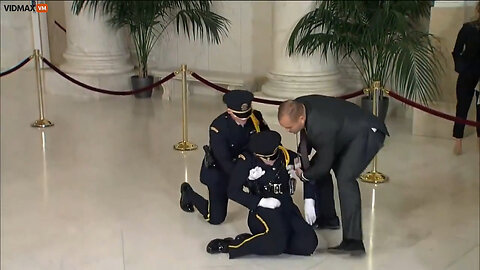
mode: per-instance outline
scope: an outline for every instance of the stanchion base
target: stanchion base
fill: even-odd
[[[187,141],[184,141],[180,142],[175,145],[174,144],[174,149],[180,151],[190,151],[195,150],[199,147],[195,144],[191,143]]]
[[[369,172],[364,174],[363,174],[358,178],[362,181],[368,183],[373,183],[375,184],[387,182],[389,178],[385,175],[379,172]]]
[[[43,128],[47,127],[54,126],[54,124],[48,120],[46,119],[41,119],[37,120],[33,123],[30,125],[33,127],[39,128]]]

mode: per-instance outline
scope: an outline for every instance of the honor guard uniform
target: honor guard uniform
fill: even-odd
[[[245,150],[252,134],[269,129],[260,112],[252,109],[251,104],[254,96],[251,92],[243,90],[234,90],[227,93],[223,96],[223,100],[227,107],[227,111],[218,116],[211,124],[209,128],[209,146],[204,145],[205,155],[201,166],[200,181],[208,187],[209,196],[208,200],[204,198],[193,190],[191,186],[187,183],[181,184],[181,194],[180,203],[181,209],[187,212],[193,212],[195,207],[202,214],[206,221],[212,224],[220,224],[226,219],[228,199],[227,192],[229,178],[238,156]]]
[[[295,173],[293,166],[293,160],[296,154],[282,147],[280,135],[274,131],[265,131],[252,136],[249,145],[250,154],[246,152],[240,155],[231,177],[228,191],[231,199],[243,205],[249,209],[248,222],[251,234],[241,234],[234,238],[214,239],[207,246],[207,252],[212,254],[219,253],[229,253],[229,259],[251,254],[262,255],[277,255],[283,253],[298,255],[311,255],[316,249],[318,242],[317,237],[312,227],[306,223],[291,196],[294,191],[294,182],[292,178]]]

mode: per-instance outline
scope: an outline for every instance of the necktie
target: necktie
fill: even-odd
[[[308,169],[310,165],[310,162],[308,156],[309,154],[308,147],[309,149],[308,144],[306,130],[304,129],[303,128],[300,132],[300,142],[298,147],[298,151],[297,151],[300,155],[301,162],[302,164],[302,168],[304,171]]]

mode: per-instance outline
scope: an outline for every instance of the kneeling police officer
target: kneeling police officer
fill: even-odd
[[[220,224],[225,220],[227,213],[228,198],[227,194],[228,182],[235,163],[239,154],[245,150],[252,134],[269,129],[260,112],[251,108],[252,101],[254,96],[251,92],[243,90],[234,90],[227,93],[223,96],[223,100],[227,107],[227,110],[216,118],[211,124],[209,130],[209,146],[204,146],[205,156],[201,166],[200,181],[207,186],[209,194],[208,200],[204,198],[193,190],[191,186],[187,183],[181,184],[181,192],[180,205],[181,209],[187,212],[193,212],[195,207],[201,213],[205,220],[211,224]]]

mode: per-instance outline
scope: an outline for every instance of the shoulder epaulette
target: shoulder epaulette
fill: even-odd
[[[239,158],[243,160],[246,160],[246,158],[243,154],[239,154],[238,157]]]
[[[215,132],[215,133],[219,133],[219,130],[215,127],[211,126],[210,129],[211,130]]]

